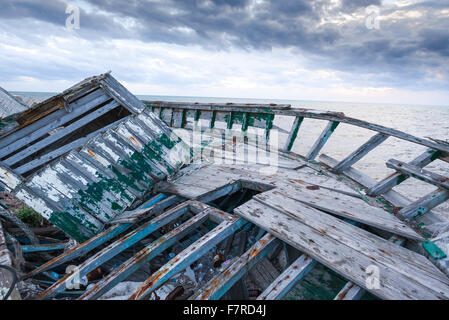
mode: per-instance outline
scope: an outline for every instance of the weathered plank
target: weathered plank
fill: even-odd
[[[394,245],[386,240],[366,231],[327,214],[290,199],[274,190],[270,195],[262,194],[257,195],[254,199],[272,208],[287,214],[307,225],[348,246],[393,269],[408,275],[415,275],[421,279],[428,279],[432,282],[434,278],[441,282],[449,284],[449,279],[443,274],[423,256],[409,250]]]
[[[292,148],[298,133],[300,127],[304,119],[304,117],[301,117],[297,116],[294,121],[288,137],[284,148],[284,151],[287,152],[291,151]]]
[[[57,293],[65,291],[66,285],[74,282],[77,277],[81,278],[102,264],[136,243],[140,241],[153,232],[167,224],[177,219],[188,211],[188,207],[186,203],[184,203],[162,214],[129,233],[106,247],[79,265],[76,274],[72,273],[66,275],[53,285],[44,291],[40,296],[41,300],[52,297]]]
[[[309,160],[314,160],[327,141],[339,124],[339,122],[329,122],[327,126],[325,128],[308,153],[305,158],[306,160],[311,161]]]
[[[180,253],[163,266],[155,273],[151,276],[130,296],[129,300],[141,300],[148,299],[151,293],[171,277],[184,269],[189,265],[201,257],[213,247],[243,226],[246,222],[242,219],[233,216],[221,223],[210,232],[202,237]]]
[[[105,277],[82,295],[78,300],[91,300],[96,299],[101,296],[122,281],[142,267],[146,262],[152,259],[174,244],[183,237],[206,221],[208,217],[208,213],[203,212],[198,214],[189,220],[150,244],[119,266],[112,272]]]
[[[320,231],[301,222],[291,214],[286,214],[252,200],[242,206],[238,207],[234,212],[257,225],[267,230],[277,237],[307,254],[312,258],[332,269],[336,272],[368,290],[375,295],[384,299],[449,299],[449,290],[447,285],[443,285],[440,280],[433,279],[432,276],[439,275],[438,270],[424,278],[431,283],[431,287],[415,281],[419,280],[405,272],[399,272],[403,265],[388,266],[370,257],[378,248],[374,246],[369,250],[370,254],[366,256],[366,250],[362,252],[347,245],[360,245],[351,241],[343,243],[330,236],[331,229],[327,228]],[[378,266],[381,276],[379,289],[374,289],[366,285],[367,274],[366,270],[371,265]],[[407,266],[416,272],[415,266]],[[386,254],[382,260],[389,259]],[[367,232],[367,236],[374,236]],[[383,257],[377,253],[378,258]],[[363,239],[356,237],[359,241]],[[392,247],[386,250],[393,250]],[[316,216],[312,218],[318,220]],[[418,279],[424,282],[422,278]],[[388,242],[380,238],[383,241]]]
[[[354,283],[349,281],[339,292],[334,299],[335,300],[358,300],[362,297],[365,292],[365,290]],[[403,238],[399,238],[395,236],[393,236],[390,240],[391,242],[402,246],[405,242]]]
[[[398,215],[404,219],[405,221],[409,221],[423,215],[427,213],[435,207],[439,205],[449,199],[449,191],[442,189],[438,189],[419,199],[405,207],[398,212]]]
[[[378,133],[369,139],[366,143],[361,146],[338,164],[333,168],[332,167],[332,172],[336,173],[340,173],[348,168],[364,157],[368,153],[378,146],[388,138],[388,136],[382,133]]]
[[[43,155],[38,158],[31,161],[15,169],[16,173],[23,174],[34,169],[59,157],[60,156],[65,154],[84,145],[93,137],[104,132],[118,124],[127,119],[123,118],[96,131],[90,134],[83,138],[78,139],[59,148]]]
[[[245,273],[249,270],[263,258],[276,246],[279,245],[279,241],[270,234],[266,234],[263,238],[258,241],[231,265],[210,283],[205,287],[200,289],[193,299],[198,300],[219,300],[237,281],[243,277]]]
[[[391,159],[385,164],[390,168],[394,169],[404,174],[406,174],[422,181],[435,185],[435,186],[449,190],[449,178],[427,170],[422,169],[416,166],[405,163],[394,159]]]
[[[283,298],[294,286],[312,270],[316,263],[316,261],[312,259],[307,255],[303,254],[295,261],[268,287],[257,297],[257,300],[279,300]]]
[[[23,147],[46,135],[53,130],[64,125],[70,121],[78,117],[99,105],[111,99],[101,90],[98,90],[72,103],[71,104],[72,112],[61,114],[59,118],[54,119],[47,124],[21,138],[11,142],[12,143],[0,149],[0,159]],[[41,122],[48,121],[47,117],[39,121]],[[26,127],[20,131],[23,132]],[[52,116],[51,119],[55,116]]]
[[[396,234],[409,238],[417,240],[424,240],[424,238],[418,234],[411,228],[396,217],[386,211],[376,207],[371,206],[367,203],[360,199],[349,196],[326,189],[321,189],[320,187],[310,188],[296,186],[295,188],[287,187],[279,187],[283,190],[270,191],[272,193],[281,195],[308,205],[320,210],[371,226]]]
[[[409,176],[402,174],[398,172],[395,172],[368,189],[367,194],[371,196],[376,196],[385,193],[409,178]],[[410,162],[410,164],[420,168],[422,168],[439,158],[440,152],[436,150],[429,149]]]
[[[58,141],[58,140],[76,130],[119,106],[115,101],[113,101],[98,109],[90,113],[84,117],[61,129],[57,131],[51,135],[41,140],[29,147],[11,156],[4,160],[5,163],[10,166],[22,160],[32,154],[46,147],[52,143]]]

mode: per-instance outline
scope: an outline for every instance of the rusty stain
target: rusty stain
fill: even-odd
[[[130,136],[129,139],[135,144],[140,147],[141,145],[134,137]]]
[[[92,157],[94,157],[95,156],[93,152],[91,150],[87,149],[88,154]]]
[[[321,188],[318,186],[314,185],[312,186],[307,186],[306,189],[311,190],[318,190]]]

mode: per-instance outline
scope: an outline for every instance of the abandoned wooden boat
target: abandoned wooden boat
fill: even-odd
[[[347,117],[343,113],[293,108],[289,105],[217,104],[140,101],[108,74],[87,79],[62,93],[28,110],[2,119],[0,125],[0,184],[78,243],[64,253],[65,243],[32,243],[19,246],[26,257],[37,252],[60,252],[54,258],[25,272],[21,279],[30,279],[42,285],[41,299],[67,298],[84,300],[113,298],[140,299],[253,299],[315,298],[310,292],[323,289],[328,297],[340,300],[373,297],[384,299],[449,299],[448,235],[441,231],[448,222],[431,210],[449,199],[449,178],[425,169],[433,161],[449,161],[449,145],[442,141],[419,138],[397,130]],[[385,164],[395,172],[379,182],[352,167],[371,151],[386,141],[391,136],[427,149],[416,159],[390,160]],[[320,152],[341,123],[373,131],[373,137],[344,158],[337,160]],[[299,142],[301,123],[310,119],[326,121],[327,125],[306,156],[291,151],[294,144]],[[406,179],[418,179],[433,186],[435,190],[413,202],[394,189]],[[291,295],[292,288],[299,288],[317,269],[336,278],[341,286],[331,289],[316,280],[314,288]],[[276,117],[284,117],[293,125],[287,133],[272,125]],[[3,255],[9,255],[5,238],[0,230]],[[120,286],[127,292],[110,294]]]

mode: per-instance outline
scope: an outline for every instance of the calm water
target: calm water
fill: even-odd
[[[406,132],[419,137],[431,137],[443,140],[449,140],[449,106],[432,106],[376,104],[337,102],[274,100],[198,97],[148,96],[140,94],[139,98],[149,100],[158,100],[180,102],[210,102],[221,103],[225,102],[242,103],[287,103],[295,107],[344,112],[347,116],[367,121]],[[392,158],[408,162],[423,152],[426,148],[391,137],[354,166],[375,179],[381,179],[393,171],[385,167],[385,162]],[[342,159],[372,136],[374,132],[349,125],[341,124],[321,152],[338,159]],[[327,121],[306,119],[300,129],[293,151],[305,155],[325,126]],[[396,189],[414,200],[436,189],[415,179],[409,179]],[[438,160],[427,167],[427,169],[449,176],[449,164]],[[52,93],[17,93],[26,101],[42,100],[50,97]],[[287,117],[279,117],[274,124],[287,130],[291,127],[293,120]],[[445,205],[436,209],[437,213],[449,216],[449,206]],[[282,146],[286,136],[279,134],[279,142]]]

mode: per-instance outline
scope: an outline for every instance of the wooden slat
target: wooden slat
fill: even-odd
[[[234,212],[257,225],[267,230],[277,237],[307,254],[312,258],[325,265],[349,280],[366,289],[378,297],[385,299],[449,299],[449,290],[447,286],[429,276],[425,280],[433,284],[425,285],[418,283],[414,276],[397,271],[404,266],[396,264],[394,269],[371,258],[365,252],[361,252],[333,238],[328,235],[331,230],[327,229],[322,232],[300,222],[291,216],[251,200],[242,206],[238,207]],[[379,289],[374,289],[367,286],[366,281],[368,275],[365,271],[370,265],[376,265],[379,269],[381,276]],[[373,247],[370,254],[379,249],[379,247]],[[432,275],[438,275],[438,271]]]
[[[329,122],[327,126],[325,128],[308,153],[305,158],[309,161],[314,160],[327,141],[339,124],[339,122]]]
[[[151,276],[130,296],[129,300],[141,300],[148,299],[150,294],[171,277],[186,268],[186,267],[200,258],[213,247],[215,246],[244,225],[246,222],[242,219],[236,217],[232,217],[221,223],[211,231],[192,244],[163,266],[155,273]]]
[[[285,196],[273,193],[268,197],[262,199],[262,194],[256,196],[254,199],[276,210],[286,213],[305,224],[350,247],[372,258],[376,261],[405,274],[415,274],[423,278],[429,278],[431,282],[435,277],[440,281],[449,284],[449,279],[445,276],[433,265],[424,257],[412,251],[396,246],[385,240],[369,232],[322,212],[285,197]]]
[[[349,281],[339,292],[334,299],[335,300],[358,300],[362,297],[365,292],[365,290],[354,283]],[[396,244],[402,246],[405,242],[403,238],[399,238],[395,236],[393,236],[390,240],[391,242]]]
[[[198,294],[192,299],[199,300],[218,300],[227,292],[231,289],[234,284],[244,276],[244,274],[265,257],[275,246],[279,245],[279,241],[270,234],[266,234],[263,238],[258,241],[233,263],[209,284],[198,291]]]
[[[78,267],[78,274],[68,274],[66,275],[50,287],[45,290],[40,296],[41,299],[47,299],[52,297],[58,293],[65,291],[67,283],[72,283],[78,275],[81,278],[88,274],[88,273],[136,243],[140,241],[153,232],[159,229],[165,225],[176,220],[177,219],[188,211],[188,207],[185,203],[162,214],[129,233],[123,237],[117,240],[86,260],[80,265]]]
[[[377,228],[415,240],[425,240],[422,236],[418,235],[415,231],[396,217],[386,211],[376,207],[371,206],[362,200],[326,189],[316,188],[309,189],[305,187],[281,187],[283,190],[274,190],[257,196],[257,198],[268,197],[272,194],[278,194],[311,206],[319,210],[325,211],[357,222]]]
[[[400,172],[411,176],[422,181],[429,183],[444,189],[449,190],[449,177],[443,176],[433,172],[426,170],[420,168],[394,159],[391,159],[385,164],[390,168],[394,169]]]
[[[449,191],[442,189],[438,189],[412,203],[399,211],[398,214],[401,217],[406,221],[409,221],[425,214],[437,206],[449,199]]]
[[[288,137],[284,148],[284,151],[287,152],[291,151],[298,133],[300,127],[304,119],[304,117],[301,117],[297,116],[294,121]]]
[[[102,90],[98,90],[93,93],[71,104],[73,111],[69,113],[64,113],[56,112],[61,116],[53,120],[54,116],[44,118],[39,120],[40,122],[47,121],[47,124],[21,138],[14,141],[9,145],[4,147],[0,150],[0,159],[8,155],[26,145],[30,144],[39,138],[44,136],[56,128],[63,126],[67,123],[110,99]],[[20,131],[25,132],[26,127]]]
[[[64,154],[71,151],[84,145],[93,137],[99,134],[104,132],[110,128],[120,123],[127,118],[123,118],[113,123],[90,134],[83,138],[74,141],[48,153],[39,157],[39,158],[31,161],[15,169],[16,173],[23,174],[36,168],[50,161],[55,159]]]
[[[316,263],[316,261],[312,259],[307,255],[303,254],[295,261],[269,286],[257,297],[257,300],[280,300],[303,278],[312,270]]]
[[[204,212],[202,212],[163,236],[150,244],[126,261],[96,284],[90,289],[85,292],[78,300],[91,300],[96,299],[108,291],[120,282],[124,280],[144,265],[148,261],[152,259],[174,244],[180,239],[199,226],[207,220],[208,214]]]
[[[340,173],[348,168],[357,162],[361,159],[371,151],[378,146],[388,138],[388,136],[382,133],[379,133],[369,139],[366,143],[361,146],[338,164],[333,169],[332,167],[332,172],[336,173]]]
[[[439,231],[438,225],[446,222],[437,215],[430,212],[419,218],[419,226],[422,232],[426,232],[430,234]],[[351,167],[343,172],[344,175],[358,183],[367,189],[376,185],[376,181],[370,177],[352,167]],[[385,193],[381,196],[392,205],[398,208],[408,206],[413,202],[401,194],[394,190],[390,190]],[[320,161],[326,165],[332,167],[336,165],[338,161],[326,155],[320,155]],[[447,274],[449,275],[449,270]]]
[[[371,196],[376,196],[385,193],[390,190],[395,186],[398,185],[404,181],[409,178],[409,177],[398,172],[395,172],[373,186],[367,190],[367,194]],[[420,168],[424,167],[432,162],[437,159],[440,154],[439,151],[429,149],[410,162],[410,164]]]
[[[57,131],[48,137],[40,141],[8,158],[4,162],[9,166],[13,165],[21,160],[38,151],[46,147],[52,143],[57,141],[63,137],[96,119],[119,106],[115,101],[114,101],[90,113],[84,117],[65,127]]]

